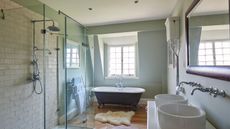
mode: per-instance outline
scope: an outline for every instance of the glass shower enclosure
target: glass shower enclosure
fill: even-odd
[[[92,57],[94,54],[93,42],[88,40],[91,38],[87,36],[87,28],[82,25],[61,11],[55,11],[47,6],[45,8],[46,17],[53,19],[57,22],[60,32],[52,34],[48,36],[56,36],[56,50],[57,58],[56,56],[57,66],[57,101],[57,105],[58,124],[57,129],[89,129],[94,128],[94,117],[93,96],[91,90],[94,86],[94,77],[93,59]]]
[[[53,19],[57,19],[60,30],[60,32],[55,34],[57,38],[57,81],[57,99],[58,110],[57,108],[58,116],[58,123],[60,128],[80,129],[81,128],[87,129],[88,128],[94,128],[94,119],[93,96],[90,90],[94,87],[93,78],[94,80],[93,73],[94,71],[93,66],[93,62],[94,62],[92,57],[93,53],[93,47],[89,46],[92,46],[93,42],[89,42],[87,34],[87,29],[82,25],[64,13],[60,11],[57,12],[46,6],[46,16],[52,17]]]
[[[94,128],[94,117],[93,96],[91,90],[94,86],[94,79],[93,75],[94,70],[93,65],[93,59],[92,57],[94,53],[93,49],[93,41],[89,42],[90,37],[87,36],[87,28],[82,25],[61,11],[56,11],[52,9],[45,5],[45,14],[46,18],[51,19],[55,19],[55,25],[56,23],[61,30],[57,33],[53,33],[47,36],[56,36],[56,55],[57,69],[56,67],[57,75],[57,90],[56,88],[57,96],[57,114],[58,118],[57,129],[89,129]],[[50,42],[48,39],[46,42]]]
[[[93,42],[89,42],[87,34],[87,28],[82,25],[61,11],[56,11],[37,0],[30,1],[26,0],[4,0],[6,3],[11,3],[13,7],[9,8],[9,4],[4,7],[4,19],[2,18],[0,22],[1,29],[7,29],[6,33],[1,33],[1,35],[11,40],[12,44],[5,44],[1,47],[11,47],[15,41],[19,44],[17,50],[10,49],[14,54],[18,54],[20,58],[14,60],[15,63],[20,63],[24,71],[22,71],[24,76],[19,78],[19,76],[15,78],[18,83],[23,79],[28,81],[28,78],[30,78],[27,91],[28,95],[26,99],[22,102],[30,104],[28,111],[30,116],[25,116],[25,114],[18,114],[24,118],[28,118],[27,123],[32,126],[25,127],[17,126],[20,128],[56,129],[69,129],[94,128],[94,119],[93,96],[90,91],[94,87],[93,74],[94,70],[93,65]],[[14,93],[20,93],[26,88],[23,88]],[[22,100],[18,100],[19,103]],[[22,108],[28,108],[22,106]]]
[[[60,11],[59,12],[60,15],[64,15],[65,28],[64,33],[65,34],[63,47],[64,57],[63,55],[64,64],[63,66],[65,70],[65,94],[64,98],[65,104],[65,110],[66,128],[94,128],[94,110],[92,105],[92,101],[91,88],[94,86],[93,81],[93,61],[91,57],[92,52],[91,50],[86,31],[86,28],[79,23]]]

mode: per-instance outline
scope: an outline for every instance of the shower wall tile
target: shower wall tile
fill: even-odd
[[[7,5],[7,9],[5,11],[6,20],[0,19],[0,129],[43,129],[44,111],[43,106],[43,94],[39,95],[33,93],[33,88],[32,83],[29,79],[31,78],[32,68],[31,62],[32,56],[32,26],[31,19],[42,19],[42,16],[31,11],[25,8],[20,7],[8,0],[0,1],[0,5]],[[46,72],[46,112],[46,117],[47,129],[53,129],[57,124],[57,92],[56,67],[56,53],[54,49],[56,46],[56,37],[52,35],[46,35],[48,48],[52,51],[52,55],[47,55],[46,66],[41,65],[43,64],[43,59],[42,52],[37,52],[39,60],[39,65],[41,74],[41,78],[43,81],[43,74],[42,69],[46,67],[47,71]],[[37,23],[35,27],[36,27],[36,44],[39,48],[43,48],[42,35],[40,32],[42,25],[41,23]]]

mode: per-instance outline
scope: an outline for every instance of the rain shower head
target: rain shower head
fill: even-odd
[[[55,25],[54,20],[32,20],[33,23],[38,22],[48,22],[46,21],[52,22],[52,26],[48,26],[47,29],[51,32],[59,32],[60,30],[61,29],[56,26]],[[45,31],[45,30],[44,29],[44,31]],[[43,31],[42,30],[42,32],[43,32]]]
[[[55,26],[54,22],[53,20],[53,25],[52,26],[48,26],[47,29],[52,32],[59,32],[61,30],[59,28]]]
[[[52,26],[48,26],[47,29],[52,32],[59,32],[61,30],[59,28],[53,25]]]

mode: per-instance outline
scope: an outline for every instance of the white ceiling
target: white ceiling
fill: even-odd
[[[206,15],[215,14],[223,14],[228,13],[228,9],[229,3],[228,5],[228,0],[201,0],[201,1],[196,7],[193,12],[192,16]]]
[[[60,10],[81,23],[82,24],[88,26],[102,25],[109,24],[122,23],[147,20],[162,19],[168,17],[171,13],[175,6],[177,2],[177,0],[141,0],[136,4],[133,2],[136,0],[39,0],[42,2],[46,4],[52,8],[56,10]],[[92,8],[91,12],[88,8]]]

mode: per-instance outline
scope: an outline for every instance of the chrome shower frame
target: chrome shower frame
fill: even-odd
[[[38,64],[38,59],[36,55],[36,49],[38,49],[35,45],[35,22],[42,22],[42,20],[38,20],[40,21],[32,21],[32,30],[33,28],[32,37],[33,41],[32,42],[32,59],[33,71],[32,76],[33,88],[33,92],[37,94],[42,94],[43,92],[43,87],[40,77],[40,72]],[[37,91],[37,80],[39,83],[40,87],[40,91]]]
[[[34,23],[37,22],[44,22],[51,21],[54,25],[54,20],[32,20],[30,21]]]
[[[43,53],[46,51],[48,51],[48,54],[51,54],[51,51],[48,49],[42,48],[44,49],[39,49],[39,48],[35,46],[35,23],[42,22],[43,22],[44,25],[46,21],[47,22],[52,22],[52,26],[49,26],[48,28],[50,32],[54,32],[59,31],[61,30],[59,28],[55,26],[54,20],[31,20],[33,27],[32,25],[33,29],[33,40],[32,49],[33,53],[32,51],[33,60],[32,58],[33,70],[32,80],[33,82],[34,92],[37,94],[41,94],[43,92],[43,88],[40,77],[40,73],[38,63],[38,59],[36,55],[36,51],[43,51]],[[46,34],[47,30],[45,29],[41,29],[41,33],[44,35]],[[38,81],[40,85],[40,91],[37,91],[37,86],[36,82]],[[52,29],[54,30],[51,30]]]

